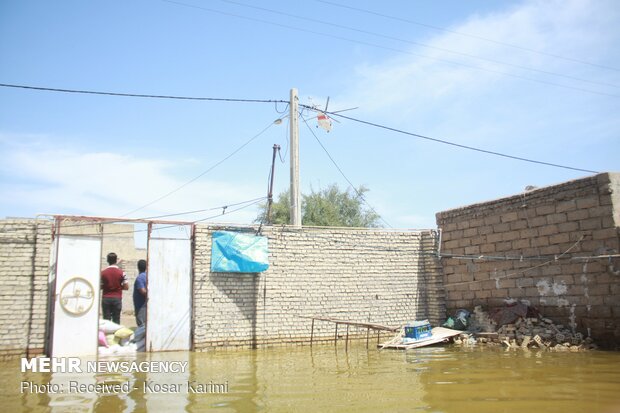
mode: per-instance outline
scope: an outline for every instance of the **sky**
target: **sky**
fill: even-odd
[[[435,227],[436,212],[523,192],[527,185],[540,187],[608,171],[620,171],[620,5],[615,0],[435,1],[310,0],[302,2],[271,0],[178,0],[90,1],[0,0],[0,84],[130,94],[289,101],[291,87],[298,90],[301,105],[324,107],[329,96],[328,111],[357,108],[340,114],[357,120],[334,117],[331,133],[317,127],[316,113],[306,109],[299,120],[301,192],[317,191],[335,183],[345,190],[350,184],[367,187],[366,204],[381,215],[384,227],[415,229]],[[275,166],[274,194],[288,189],[290,165],[287,103],[163,99],[55,92],[0,86],[0,217],[35,217],[38,213],[137,218],[171,215],[168,219],[246,224],[255,220],[259,207],[251,202],[266,196],[274,143],[282,147]],[[510,159],[425,139],[416,135],[578,169],[568,169]]]

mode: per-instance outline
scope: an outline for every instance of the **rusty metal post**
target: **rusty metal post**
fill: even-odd
[[[338,323],[336,323],[335,326],[335,339],[334,344],[336,347],[337,341],[337,337],[338,327]]]

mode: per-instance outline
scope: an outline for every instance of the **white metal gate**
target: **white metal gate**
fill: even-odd
[[[192,259],[190,239],[150,238],[148,245],[148,291],[146,341],[146,351],[190,350],[191,345],[190,337],[192,300],[191,287],[191,267]]]
[[[54,310],[52,344],[51,352],[53,357],[97,355],[98,315],[99,309],[101,238],[71,235],[59,235],[57,239],[57,251],[54,304]]]

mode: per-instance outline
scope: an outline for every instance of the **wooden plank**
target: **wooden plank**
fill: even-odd
[[[379,348],[392,349],[400,349],[404,350],[417,348],[439,343],[444,341],[451,337],[464,333],[458,330],[454,330],[442,327],[436,327],[432,329],[432,336],[428,338],[419,340],[415,342],[409,343],[399,343],[401,344],[386,343],[379,345]]]
[[[298,315],[298,317],[303,318],[322,321],[332,322],[338,324],[362,327],[385,331],[390,331],[397,332],[401,327],[392,327],[371,323],[359,322],[332,318],[328,317],[314,316],[304,316]]]

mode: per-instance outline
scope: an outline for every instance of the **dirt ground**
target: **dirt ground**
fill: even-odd
[[[129,328],[133,328],[137,327],[134,315],[132,311],[131,314],[123,312],[122,314],[121,312],[121,325],[122,325]]]

